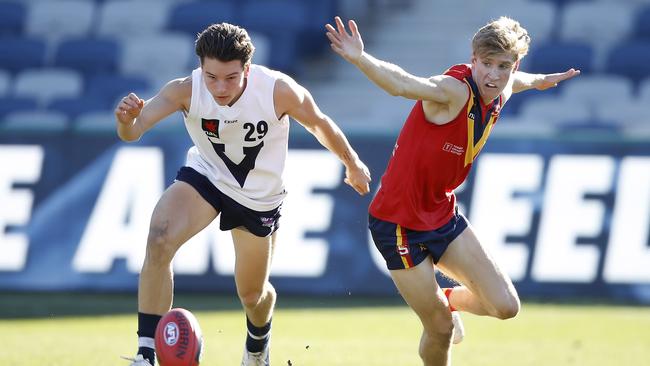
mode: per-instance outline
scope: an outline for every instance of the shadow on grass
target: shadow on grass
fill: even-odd
[[[133,293],[46,292],[0,292],[0,319],[35,318],[70,316],[80,316],[126,314],[137,314],[137,294]],[[329,308],[383,306],[406,306],[404,302],[396,295],[392,297],[327,296],[302,296],[280,295],[276,307],[281,308]],[[236,295],[193,293],[185,293],[181,292],[174,295],[174,307],[183,307],[193,311],[238,310],[242,307]]]
[[[46,318],[50,317],[131,314],[135,315],[137,311],[137,294],[133,293],[56,292],[0,292],[0,319]],[[320,295],[308,296],[280,295],[277,302],[278,309],[306,308],[343,308],[366,307],[407,306],[397,294],[393,296],[358,296],[354,295],[342,296],[324,296]],[[184,292],[176,292],[174,299],[174,307],[181,307],[196,311],[221,311],[240,310],[241,306],[235,293],[231,294],[219,294]],[[546,301],[541,298],[530,297],[522,300],[529,304],[586,306],[641,306],[641,305],[622,302],[615,302],[599,299],[576,299],[564,301]]]

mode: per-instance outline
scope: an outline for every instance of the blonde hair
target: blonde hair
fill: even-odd
[[[474,56],[482,58],[497,54],[501,54],[505,53],[513,56],[513,61],[521,60],[527,53],[529,48],[530,40],[527,30],[520,25],[519,22],[508,17],[503,16],[498,19],[489,23],[478,30],[472,40],[472,48]]]

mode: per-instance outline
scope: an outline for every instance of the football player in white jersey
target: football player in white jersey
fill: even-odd
[[[138,352],[132,364],[139,366],[154,365],[154,334],[158,320],[171,308],[173,291],[172,259],[183,243],[206,227],[220,214],[220,230],[231,230],[235,251],[235,279],[237,292],[246,314],[248,331],[242,365],[269,365],[270,322],[277,294],[269,281],[269,272],[282,200],[285,194],[282,176],[287,150],[289,116],[295,119],[317,138],[319,142],[338,157],[345,167],[345,182],[362,195],[369,192],[370,173],[336,124],[320,110],[307,90],[286,75],[251,63],[254,47],[245,29],[225,23],[211,25],[198,35],[195,49],[201,65],[190,76],[169,81],[153,98],[146,101],[131,93],[120,101],[115,109],[118,136],[125,141],[135,141],[165,117],[180,110],[194,145],[188,152],[186,165],[179,170],[175,181],[163,194],[153,212],[147,242],[145,259],[140,275],[138,291]]]

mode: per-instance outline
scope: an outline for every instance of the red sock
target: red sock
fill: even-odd
[[[457,309],[451,305],[450,297],[452,290],[453,292],[453,287],[451,288],[443,288],[444,293],[447,299],[448,299],[449,307],[450,311],[456,311]]]

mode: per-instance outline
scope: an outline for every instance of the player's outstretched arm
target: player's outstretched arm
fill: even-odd
[[[191,95],[191,78],[173,80],[168,83],[161,89],[157,95],[146,101],[140,98],[136,94],[131,93],[120,100],[114,111],[117,124],[117,135],[124,141],[135,141],[141,138],[142,135],[161,120],[179,109],[187,109]]]
[[[572,68],[564,72],[548,74],[532,74],[519,71],[515,72],[512,88],[513,93],[516,93],[531,89],[543,90],[557,86],[561,82],[572,78],[579,75],[581,71]]]
[[[296,120],[318,139],[321,144],[337,156],[345,166],[346,177],[343,181],[362,195],[367,194],[369,190],[370,175],[368,167],[360,159],[339,127],[326,115],[318,108],[309,92],[303,87],[288,77],[277,81],[274,91],[274,100],[278,114],[287,114]]]
[[[365,52],[362,37],[354,20],[348,20],[349,33],[340,17],[335,17],[335,27],[329,24],[325,26],[327,31],[326,35],[330,41],[332,50],[358,68],[374,83],[393,96],[400,96],[415,100],[428,100],[440,103],[447,103],[458,94],[462,95],[466,90],[465,86],[453,78],[441,75],[428,78],[417,77],[407,72],[397,65],[378,59]]]

